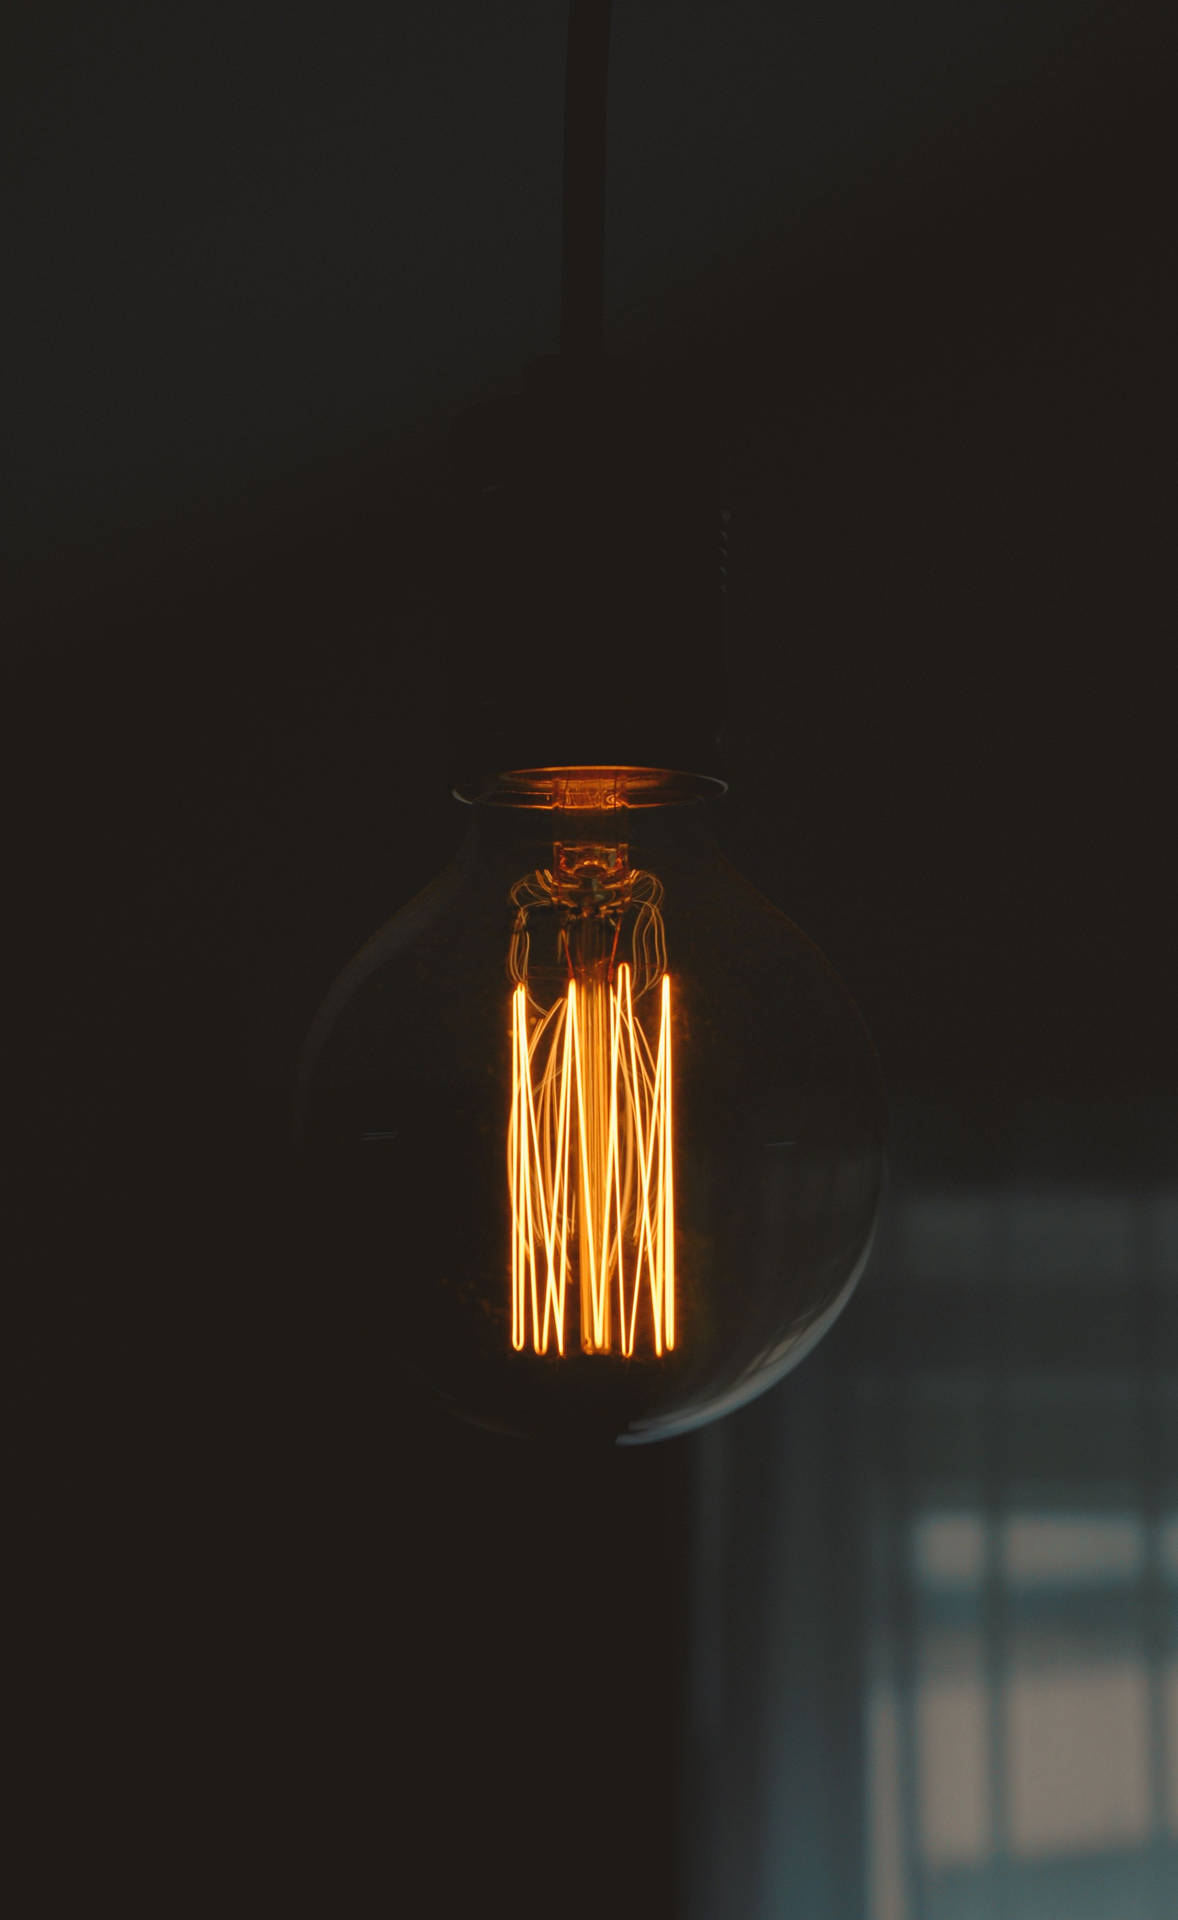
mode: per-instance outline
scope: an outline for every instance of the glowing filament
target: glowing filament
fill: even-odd
[[[641,1299],[646,1298],[655,1355],[675,1345],[674,1203],[670,981],[664,972],[660,981],[658,1038],[653,1050],[634,1012],[630,966],[621,964],[614,981],[570,979],[566,994],[528,1031],[527,991],[522,981],[514,990],[512,1016],[512,1103],[508,1145],[512,1227],[512,1344],[545,1353],[554,1337],[559,1354],[565,1353],[568,1298],[578,1299],[580,1342],[585,1351],[634,1353]]]

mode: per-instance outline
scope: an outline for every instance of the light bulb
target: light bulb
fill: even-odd
[[[331,1260],[363,1273],[374,1309],[369,1336],[386,1344],[389,1366],[412,1368],[460,1415],[510,1432],[636,1443],[683,1432],[742,1404],[775,1382],[811,1348],[845,1303],[867,1259],[881,1192],[885,1102],[874,1050],[856,1009],[815,946],[723,859],[709,814],[721,782],[657,768],[597,766],[515,770],[472,797],[470,831],[452,866],[373,936],[331,990],[309,1034],[299,1085],[299,1132]]]

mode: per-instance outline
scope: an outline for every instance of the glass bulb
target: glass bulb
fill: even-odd
[[[739,1406],[773,1384],[812,1347],[846,1302],[868,1255],[881,1193],[885,1100],[874,1049],[855,1007],[816,947],[721,856],[709,813],[721,782],[658,769],[604,766],[533,769],[504,774],[471,801],[471,829],[452,866],[369,940],[330,992],[310,1032],[300,1075],[298,1130],[332,1261],[345,1261],[375,1289],[390,1365],[409,1365],[460,1415],[514,1433],[637,1443],[683,1432]]]

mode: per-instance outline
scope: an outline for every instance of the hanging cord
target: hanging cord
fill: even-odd
[[[606,168],[606,119],[611,0],[571,0],[567,51],[564,144],[562,262],[560,345],[562,355],[582,363],[601,358],[603,338],[604,224]]]

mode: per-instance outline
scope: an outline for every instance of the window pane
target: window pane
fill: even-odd
[[[1148,1828],[1149,1805],[1146,1672],[1142,1660],[1129,1658],[1101,1665],[1018,1675],[1007,1684],[1005,1707],[1011,1838],[1015,1853],[1031,1856],[1060,1851],[1097,1850],[1145,1838]]]

